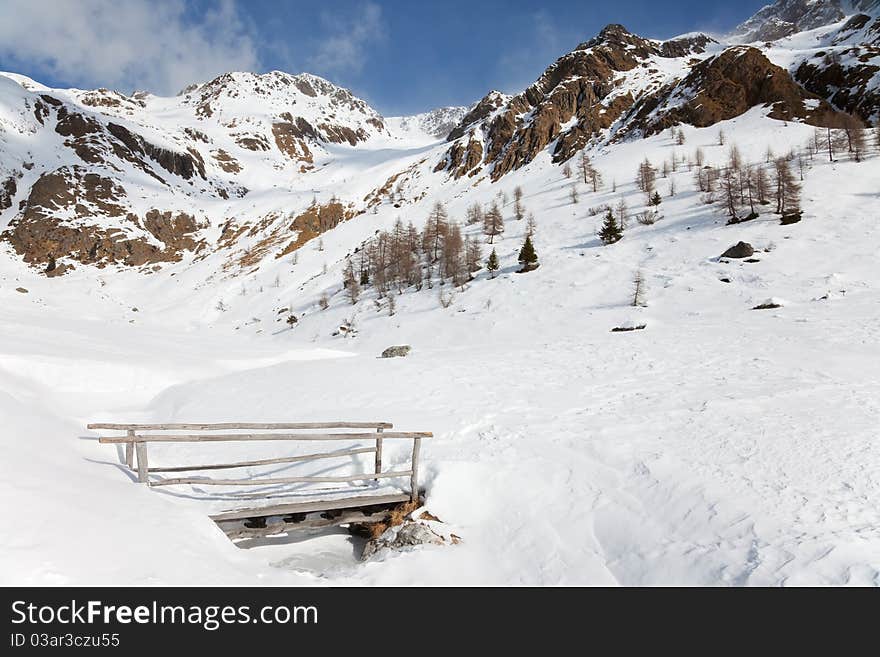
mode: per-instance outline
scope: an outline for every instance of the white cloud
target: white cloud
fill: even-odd
[[[196,17],[187,16],[184,0],[51,0],[39,2],[34,0],[0,0],[0,58],[8,68],[25,65],[34,78],[43,73],[73,85],[86,87],[105,86],[125,91],[144,89],[161,94],[173,94],[191,82],[204,81],[229,70],[255,70],[260,66],[252,30],[240,14],[234,0],[221,0],[208,11]]]
[[[362,70],[366,56],[366,49],[372,44],[380,42],[386,37],[386,30],[380,7],[372,2],[366,2],[360,6],[356,14],[347,20],[341,21],[338,14],[325,13],[322,18],[327,33],[322,37],[315,53],[308,60],[310,69],[318,73],[358,72]]]

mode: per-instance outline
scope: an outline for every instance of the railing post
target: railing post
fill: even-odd
[[[138,481],[141,483],[148,483],[147,443],[143,441],[136,442],[137,459]]]
[[[133,469],[134,449],[134,438],[135,434],[134,430],[127,430],[127,436],[133,440],[126,443],[125,448],[125,460],[127,467],[131,470]]]
[[[378,435],[376,439],[375,466],[375,474],[380,474],[382,470],[382,452],[383,440],[381,435],[384,430],[381,426],[377,430]],[[373,480],[378,482],[378,478]]]
[[[414,502],[418,501],[419,496],[418,483],[418,460],[420,448],[421,438],[413,438],[413,445],[411,467],[411,501]]]

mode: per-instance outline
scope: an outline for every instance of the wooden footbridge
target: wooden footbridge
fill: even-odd
[[[418,476],[421,439],[432,437],[432,432],[392,432],[393,424],[386,422],[308,422],[303,423],[210,423],[134,424],[96,423],[87,425],[89,429],[120,431],[125,435],[99,437],[99,443],[125,445],[125,465],[137,474],[138,482],[153,487],[186,486],[213,486],[237,489],[250,487],[263,489],[247,498],[260,500],[259,505],[219,511],[210,516],[231,539],[264,537],[299,530],[347,524],[366,524],[386,521],[393,510],[402,504],[419,502]],[[222,463],[150,466],[148,452],[149,443],[207,443],[252,441],[295,441],[332,442],[343,445],[340,450]],[[358,455],[375,454],[368,471],[345,474],[301,476],[254,476],[246,478],[217,478],[190,473],[196,473],[293,464],[350,457],[353,464],[363,463]],[[278,487],[297,484],[348,484],[360,482],[378,487],[380,480],[408,480],[408,488],[403,484],[383,493],[340,497],[317,491],[298,496],[296,501],[279,499]],[[412,449],[408,469],[385,471],[383,467],[383,443],[388,440],[412,440]]]

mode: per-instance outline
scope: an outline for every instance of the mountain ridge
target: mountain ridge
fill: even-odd
[[[761,106],[769,118],[835,127],[846,122],[839,109],[874,121],[880,114],[880,84],[874,80],[880,57],[871,40],[880,37],[880,22],[860,14],[846,22],[788,35],[766,46],[726,44],[699,32],[660,41],[633,34],[620,24],[610,24],[553,63],[531,85],[515,96],[492,91],[469,107],[439,108],[416,116],[386,118],[348,90],[314,74],[229,72],[165,98],[140,92],[127,96],[111,90],[52,89],[20,74],[0,75],[8,83],[0,97],[0,153],[0,238],[25,262],[55,277],[81,265],[124,265],[153,271],[170,262],[197,262],[213,252],[223,252],[224,272],[257,265],[263,257],[281,257],[344,222],[390,204],[394,207],[425,202],[443,186],[472,178],[474,186],[496,182],[546,155],[552,165],[560,165],[584,149],[605,148],[682,124],[710,126]],[[781,0],[741,25],[770,14],[804,19],[804,26],[836,19],[841,4],[833,0]],[[818,30],[818,40],[808,49],[802,41]],[[875,9],[871,0],[858,0],[853,7]]]

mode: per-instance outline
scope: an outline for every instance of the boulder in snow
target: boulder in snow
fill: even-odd
[[[753,246],[748,243],[740,241],[735,245],[726,250],[720,257],[723,258],[733,258],[731,259],[748,258],[754,254]]]
[[[619,326],[612,328],[610,332],[625,332],[645,329],[647,327],[647,323],[643,321],[641,322],[637,322],[633,320],[627,320]]]
[[[752,308],[754,310],[775,309],[778,308],[783,307],[784,303],[781,299],[773,297],[766,299],[763,303],[759,304]]]
[[[398,345],[396,346],[391,346],[387,348],[382,352],[381,357],[383,358],[402,357],[406,357],[411,351],[411,345]]]

